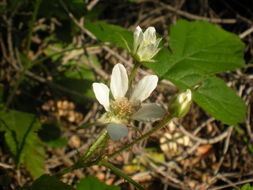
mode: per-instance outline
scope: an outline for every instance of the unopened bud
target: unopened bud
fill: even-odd
[[[192,94],[190,89],[187,89],[186,91],[179,94],[174,98],[171,101],[169,105],[169,110],[170,114],[171,114],[176,117],[184,117],[188,112],[190,108],[192,100]]]
[[[161,38],[157,38],[156,35],[156,31],[154,27],[148,27],[146,31],[144,33],[142,30],[138,25],[134,33],[134,41],[132,53],[135,58],[139,62],[154,62],[154,60],[152,58],[158,53],[160,49],[158,47],[161,40]]]

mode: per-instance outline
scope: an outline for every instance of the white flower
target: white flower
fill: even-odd
[[[93,90],[97,99],[99,103],[103,105],[106,111],[105,118],[105,122],[108,123],[107,128],[108,132],[110,136],[113,140],[117,140],[121,138],[126,136],[128,133],[127,123],[131,120],[146,121],[153,121],[158,120],[162,118],[164,114],[164,110],[159,106],[155,104],[145,104],[141,106],[141,102],[148,98],[157,85],[158,79],[157,75],[149,75],[140,80],[133,90],[130,96],[126,95],[128,91],[128,77],[127,72],[125,68],[122,64],[116,64],[113,69],[111,79],[110,85],[110,89],[103,83],[93,83]],[[114,99],[110,100],[109,95],[110,90],[112,94]]]
[[[141,28],[138,25],[134,33],[134,39],[133,52],[134,56],[136,56],[139,62],[153,62],[152,58],[158,53],[160,49],[159,50],[158,46],[161,40],[161,38],[156,39],[156,31],[154,27],[148,27],[144,33],[143,33]]]

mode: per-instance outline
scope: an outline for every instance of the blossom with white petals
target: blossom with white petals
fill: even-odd
[[[138,60],[140,62],[153,62],[155,61],[151,59],[159,52],[160,48],[159,50],[158,46],[161,40],[161,38],[156,39],[156,31],[154,27],[148,27],[144,33],[143,32],[142,30],[138,25],[134,33],[134,35],[133,54]]]
[[[128,93],[129,88],[127,72],[125,68],[122,64],[116,64],[113,69],[111,79],[110,85],[110,89],[103,83],[93,83],[93,90],[97,99],[101,105],[103,105],[106,111],[107,111],[104,118],[107,125],[107,129],[110,136],[113,140],[118,140],[128,134],[128,130],[127,125],[130,120],[147,121],[153,121],[158,120],[162,118],[164,114],[164,110],[159,106],[155,104],[147,104],[141,105],[141,102],[147,99],[156,87],[157,86],[158,78],[156,75],[149,75],[140,80],[131,93],[128,97]],[[110,90],[114,98],[110,100],[109,95]]]

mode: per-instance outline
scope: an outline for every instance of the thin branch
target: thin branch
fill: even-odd
[[[196,136],[192,134],[186,130],[185,130],[183,126],[180,125],[178,126],[181,132],[188,136],[192,139],[202,144],[214,144],[221,141],[228,136],[231,130],[232,126],[229,127],[226,131],[215,137],[208,139],[204,139]]]
[[[229,24],[233,24],[237,22],[237,20],[235,19],[228,19],[212,18],[204,17],[192,14],[178,9],[164,3],[160,2],[160,5],[164,7],[168,10],[172,12],[174,12],[174,13],[187,18],[192,20],[196,20],[207,21],[213,23],[218,23]]]
[[[239,34],[239,37],[242,39],[251,34],[252,32],[253,34],[253,25],[252,27],[244,31],[243,33]]]

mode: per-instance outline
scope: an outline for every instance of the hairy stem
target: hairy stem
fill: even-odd
[[[81,160],[80,158],[81,162],[85,162],[87,160],[91,157],[98,147],[98,146],[102,144],[108,135],[108,133],[106,129],[105,132],[104,130],[102,134],[101,132],[101,134],[95,142],[88,150],[81,158]]]
[[[99,162],[99,165],[103,166],[111,170],[116,174],[124,179],[135,186],[137,189],[141,190],[145,190],[142,186],[127,175],[122,171],[111,164],[103,160]]]
[[[81,156],[79,160],[71,166],[67,168],[62,171],[56,173],[55,176],[60,177],[65,174],[69,173],[77,169],[84,168],[97,164],[102,158],[100,156],[97,160],[90,162],[85,163],[94,153],[100,144],[101,145],[104,141],[105,145],[107,143],[107,139],[108,135],[107,130],[106,130],[102,132],[95,142],[87,151],[83,156]]]
[[[85,163],[81,162],[77,162],[73,165],[72,166],[65,169],[61,171],[56,173],[55,175],[58,179],[59,178],[64,175],[68,173],[70,173],[77,169],[79,169],[89,167],[97,164],[99,162],[95,161],[93,162],[89,162]]]
[[[174,116],[173,115],[169,115],[163,119],[159,124],[143,135],[135,140],[129,144],[123,147],[117,151],[109,155],[108,154],[108,158],[110,158],[129,148],[135,144],[148,137],[152,134],[160,129],[171,120]]]
[[[134,67],[131,72],[129,78],[129,86],[131,86],[131,84],[136,73],[141,64],[141,62],[137,62],[134,66]]]

